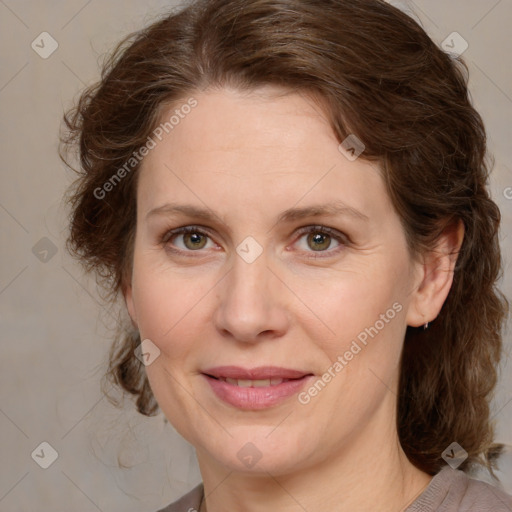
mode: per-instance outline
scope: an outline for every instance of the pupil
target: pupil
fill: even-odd
[[[324,249],[328,247],[330,245],[328,241],[326,243],[325,240],[328,240],[329,236],[330,235],[326,235],[319,233],[312,235],[312,240],[314,244],[317,244],[317,247],[313,249],[315,250]],[[318,244],[325,246],[323,247],[319,247]]]
[[[202,247],[202,235],[197,233],[191,233],[187,235],[189,241],[194,248],[201,247]]]

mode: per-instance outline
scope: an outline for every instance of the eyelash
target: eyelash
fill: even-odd
[[[315,225],[305,226],[297,231],[298,241],[304,234],[317,233],[326,234],[340,243],[339,247],[333,250],[317,251],[306,251],[314,254],[305,257],[314,259],[330,257],[336,254],[349,244],[349,240],[347,236],[336,230],[325,226]],[[161,238],[161,244],[168,250],[176,254],[182,255],[186,253],[200,252],[200,249],[196,251],[177,249],[169,246],[169,241],[174,237],[179,235],[192,233],[207,237],[211,239],[210,234],[202,227],[191,225],[193,226],[186,226],[165,232]],[[320,255],[319,253],[328,253],[324,256]]]

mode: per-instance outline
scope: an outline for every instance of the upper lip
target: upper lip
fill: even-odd
[[[292,379],[301,378],[312,373],[293,369],[271,366],[263,366],[252,368],[245,368],[237,366],[220,366],[218,367],[210,368],[202,371],[202,373],[218,378],[227,378],[253,380],[261,380],[273,378]]]

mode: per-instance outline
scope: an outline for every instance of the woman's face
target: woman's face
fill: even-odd
[[[319,107],[302,95],[270,96],[270,88],[250,94],[227,89],[194,94],[195,108],[173,107],[164,120],[180,109],[179,121],[148,153],[140,171],[137,200],[137,220],[132,281],[126,295],[128,309],[146,344],[149,383],[161,408],[176,429],[196,447],[200,461],[210,459],[232,470],[284,474],[357,449],[362,454],[394,434],[398,365],[406,327],[411,321],[413,291],[418,283],[418,267],[409,256],[404,231],[388,197],[377,167],[342,151]],[[189,234],[178,230],[187,227]]]

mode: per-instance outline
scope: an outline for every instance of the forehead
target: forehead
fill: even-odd
[[[384,187],[377,167],[361,159],[350,161],[338,150],[339,143],[323,111],[311,97],[277,88],[268,87],[249,92],[227,89],[198,92],[172,105],[162,115],[160,124],[168,129],[145,158],[140,172],[138,201],[145,211],[184,193],[194,199],[216,196],[219,206],[230,204],[237,200],[255,206],[274,199],[276,204],[288,208],[302,199],[321,201],[329,199],[349,199],[352,206],[360,208],[371,207],[384,192]],[[194,104],[193,108],[183,107],[189,104]]]
[[[302,146],[312,136],[312,130],[318,130],[319,125],[323,127],[324,135],[329,134],[333,144],[337,144],[335,135],[331,132],[325,115],[311,97],[303,93],[296,93],[276,86],[267,86],[249,91],[242,91],[231,88],[214,89],[193,94],[196,104],[188,114],[182,114],[180,121],[171,131],[180,141],[201,151],[217,151],[241,149],[246,150],[259,147],[279,147],[284,148]],[[184,99],[170,107],[162,113],[162,122],[181,109],[189,99]]]

